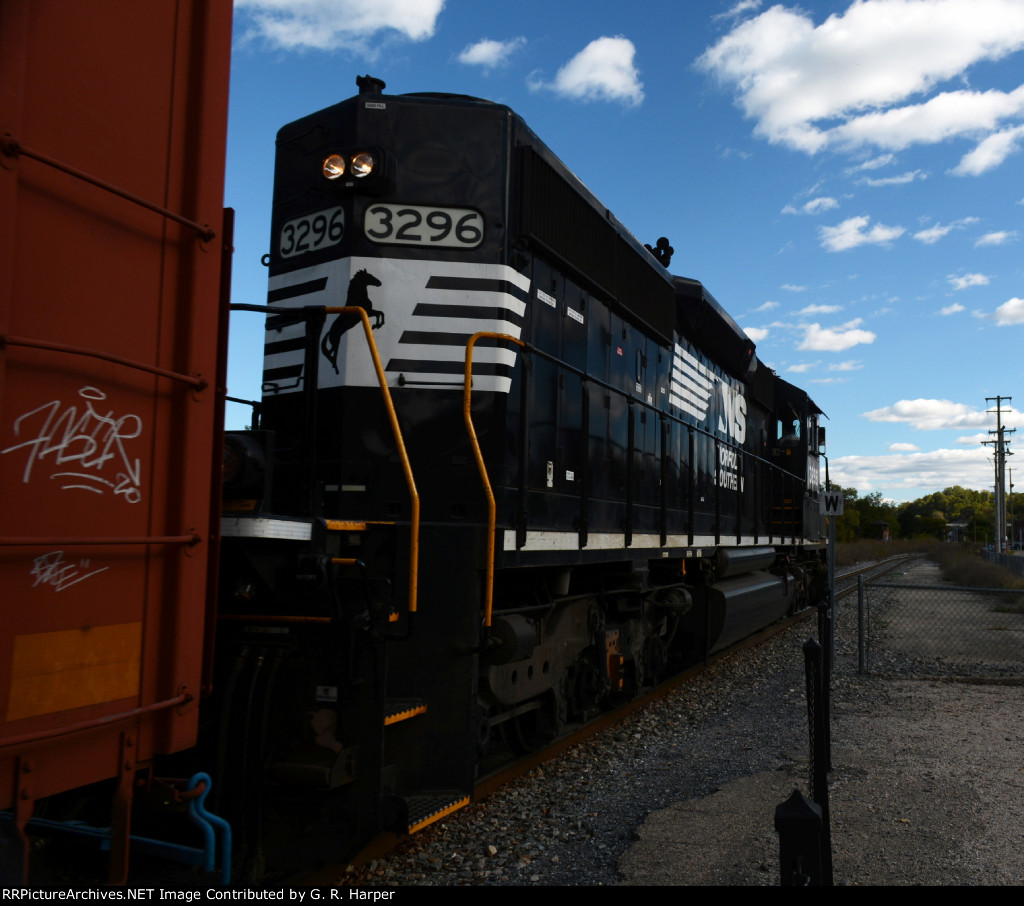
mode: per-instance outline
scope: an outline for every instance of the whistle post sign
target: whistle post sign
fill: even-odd
[[[819,498],[819,510],[820,514],[828,516],[835,516],[842,515],[844,510],[844,499],[841,491],[824,491]]]

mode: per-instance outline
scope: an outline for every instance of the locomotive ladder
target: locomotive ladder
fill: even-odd
[[[356,314],[360,319],[372,359],[403,472],[410,500],[410,528],[408,610],[410,615],[417,611],[420,513],[420,501],[411,465],[367,312],[359,306],[325,307],[324,314]],[[405,831],[412,834],[469,804],[471,795],[460,790],[435,790],[402,795],[405,805]],[[429,713],[428,703],[421,699],[389,699],[384,702],[383,728],[393,727]],[[328,520],[328,528],[338,531],[358,531],[366,528],[366,523]],[[336,558],[331,561],[338,566],[361,565],[356,561],[346,558]]]
[[[401,464],[410,500],[409,586],[408,593],[408,613],[415,613],[417,609],[420,514],[420,500],[410,462],[385,373],[373,335],[366,310],[357,306],[327,307],[323,309],[324,314],[354,314],[358,316],[363,328]]]
[[[300,309],[284,309],[280,307],[234,304],[232,310],[303,318],[306,323],[307,337],[313,323],[323,324],[326,315],[352,314],[359,318],[373,364],[407,488],[410,504],[408,563],[408,601],[406,611],[410,616],[418,610],[420,499],[398,418],[368,316],[363,308],[352,306],[305,306]],[[469,803],[469,794],[461,790],[436,790],[409,793],[399,796],[404,802],[405,821],[403,829],[411,834]],[[388,698],[385,684],[380,730],[385,733],[391,728],[413,726],[410,721],[421,722],[429,714],[429,703],[422,698]],[[394,524],[358,519],[327,519],[324,525],[329,533],[364,533],[368,528]],[[358,569],[366,582],[365,564],[354,557],[331,557],[331,566],[337,569]],[[308,378],[315,383],[308,391],[315,394],[316,369],[308,356],[306,370]],[[303,617],[297,619],[315,621],[332,618]],[[399,614],[392,612],[388,622],[396,622]],[[307,347],[316,349],[316,344],[307,343]]]

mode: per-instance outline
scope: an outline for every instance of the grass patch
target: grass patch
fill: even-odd
[[[1005,589],[1024,589],[1024,579],[1009,570],[983,559],[977,549],[972,545],[950,544],[938,544],[929,551],[929,557],[939,564],[944,579],[963,586]]]
[[[944,580],[966,587],[1002,589],[1019,589],[1024,593],[1024,579],[1013,572],[983,559],[976,545],[945,543],[934,540],[897,540],[889,542],[864,540],[836,545],[836,567],[848,567],[866,561],[876,561],[901,554],[920,553],[939,565]],[[998,606],[999,612],[1024,613],[1024,594],[1019,598],[1013,598]]]
[[[859,563],[878,561],[901,554],[922,553],[934,545],[938,546],[940,542],[934,541],[895,540],[887,542],[868,539],[836,544],[836,568],[850,567]]]

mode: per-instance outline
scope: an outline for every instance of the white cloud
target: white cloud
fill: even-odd
[[[765,328],[746,327],[742,329],[746,335],[755,343],[762,341],[769,335],[769,329]]]
[[[787,372],[800,373],[805,373],[817,367],[822,363],[819,362],[813,362],[809,363],[805,363],[793,365],[787,368]]]
[[[518,37],[505,41],[497,41],[489,39],[483,39],[465,48],[457,57],[458,62],[470,65],[477,65],[489,70],[501,65],[506,62],[511,55],[526,44],[526,37]]]
[[[729,18],[733,19],[738,18],[747,13],[755,11],[761,7],[763,0],[740,0],[734,6],[725,12],[714,15],[711,19],[716,20],[725,18]]]
[[[788,284],[784,284],[779,288],[792,292],[802,292],[806,291],[807,287],[803,285]],[[778,305],[778,303],[773,303],[774,307]]]
[[[1014,297],[1000,305],[992,316],[999,326],[1006,326],[1024,323],[1024,299]]]
[[[881,112],[865,113],[829,131],[830,143],[850,148],[868,145],[899,150],[914,144],[931,144],[960,136],[972,137],[980,131],[989,131],[997,128],[1004,118],[1019,116],[1024,110],[1024,85],[1010,93],[997,90],[981,92],[964,90],[942,93],[921,104],[909,105]]]
[[[622,36],[598,38],[591,42],[557,72],[553,82],[549,84],[533,77],[529,84],[531,89],[548,88],[565,97],[587,101],[594,100],[618,101],[630,106],[637,106],[644,100],[643,86],[639,79],[639,73],[634,64],[635,46],[631,41]]]
[[[868,229],[870,218],[866,216],[859,216],[848,219],[833,227],[821,227],[819,231],[823,247],[830,251],[843,251],[867,244],[885,245],[902,235],[906,230],[902,227],[888,226],[878,223]]]
[[[992,482],[992,468],[981,446],[963,449],[940,449],[924,452],[894,452],[881,456],[852,456],[838,457],[830,460],[830,472],[832,479],[842,485],[856,487],[861,493],[880,489],[891,495],[902,489],[934,489],[959,485],[971,488],[987,488]],[[919,495],[912,492],[908,499]]]
[[[372,57],[376,51],[368,45],[368,39],[381,31],[395,31],[413,42],[431,38],[445,0],[375,0],[374,4],[354,0],[235,0],[236,9],[241,10],[248,21],[248,28],[243,34],[244,39],[261,38],[270,44],[286,50],[314,49],[319,50],[349,50]]]
[[[1002,245],[1017,238],[1017,231],[996,231],[985,234],[975,242],[975,247],[992,246]]]
[[[947,316],[961,312],[965,310],[964,306],[957,304],[952,304],[941,309],[940,314],[944,316]]]
[[[978,222],[978,217],[967,217],[947,224],[936,224],[932,226],[913,234],[913,238],[926,244],[934,244],[947,235],[955,229],[961,229],[968,225]]]
[[[835,328],[821,328],[819,324],[802,325],[806,335],[797,348],[801,350],[828,351],[842,351],[860,344],[872,344],[876,338],[876,334],[866,330],[858,329],[862,319],[857,319]]]
[[[896,176],[881,178],[865,178],[858,181],[862,184],[872,187],[884,187],[894,185],[901,185],[910,183],[920,179],[922,180],[927,179],[927,175],[920,170],[915,170]]]
[[[984,427],[993,421],[992,417],[984,411],[948,400],[918,398],[914,400],[901,400],[892,405],[862,413],[863,417],[873,422],[894,423],[905,423],[919,430],[933,430],[956,429]]]
[[[848,360],[843,362],[830,365],[828,370],[832,371],[847,372],[863,369],[863,365],[860,361],[854,360]]]
[[[977,434],[961,436],[956,439],[956,443],[963,446],[977,446],[987,441],[991,442],[992,438],[988,433],[977,433]]]
[[[973,150],[963,157],[958,165],[949,172],[955,175],[964,175],[977,176],[1002,164],[1006,158],[1017,151],[1024,136],[1024,126],[1017,126],[988,136]]]
[[[771,311],[779,307],[780,303],[773,301],[766,301],[766,302],[754,309],[753,310],[754,313]]]
[[[843,310],[843,306],[839,305],[823,305],[817,304],[808,306],[797,312],[798,315],[823,314],[832,314]]]
[[[947,235],[953,228],[952,224],[945,225],[937,224],[913,234],[913,238],[926,244],[934,244]]]
[[[858,172],[863,171],[879,169],[895,162],[896,158],[894,154],[884,154],[865,161],[858,165],[847,170],[848,175]]]
[[[999,129],[1001,121],[1024,114],[1024,86],[1014,90],[954,90],[927,96],[943,83],[964,75],[973,64],[1001,59],[1024,48],[1024,5],[1018,0],[855,0],[842,14],[833,14],[816,26],[811,13],[777,4],[756,17],[740,23],[701,56],[698,65],[738,91],[738,102],[747,117],[756,121],[755,135],[811,154],[829,146],[850,149],[867,145],[894,151],[921,142],[932,143],[956,136],[975,136]],[[1011,140],[976,149],[978,166],[1008,152]]]
[[[912,443],[901,442],[897,442],[889,445],[887,449],[892,452],[911,452],[918,451],[920,448],[916,445]]]
[[[960,275],[949,275],[947,279],[952,288],[956,291],[962,290],[974,286],[979,286],[988,285],[990,281],[989,276],[979,273],[969,273]]]
[[[810,200],[798,208],[791,205],[787,205],[782,209],[782,213],[789,214],[802,214],[815,215],[825,211],[833,209],[839,206],[839,202],[835,199],[830,197],[820,197]]]

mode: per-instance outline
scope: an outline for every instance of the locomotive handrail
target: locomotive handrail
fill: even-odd
[[[383,398],[402,467],[410,499],[410,558],[408,612],[413,613],[417,611],[420,508],[420,499],[399,423],[366,310],[357,306],[328,307],[306,306],[299,308],[286,308],[236,303],[229,306],[230,310],[294,316],[299,319],[309,319],[315,316],[331,314],[356,314],[360,318]]]
[[[798,475],[755,453],[745,450],[741,445],[722,440],[710,431],[687,422],[682,417],[664,411],[640,398],[634,398],[621,389],[587,372],[508,334],[484,331],[473,334],[467,342],[464,373],[463,404],[463,415],[487,500],[488,517],[485,574],[485,625],[490,626],[493,601],[494,555],[496,523],[496,503],[471,416],[472,370],[472,349],[478,339],[494,339],[513,343],[530,353],[536,355],[577,376],[583,381],[626,397],[639,406],[665,417],[693,434],[698,433],[713,440],[716,445],[716,461],[718,445],[724,444],[728,447],[739,451],[753,463],[765,466],[772,472],[799,483],[803,480]],[[720,515],[718,511],[718,486],[716,482],[716,512],[715,516],[716,544],[720,541]],[[737,512],[737,538],[741,531],[741,515]],[[783,509],[797,509],[795,501],[787,505],[784,499]],[[780,529],[780,539],[785,539],[785,523]],[[769,524],[768,541],[775,536]],[[692,544],[692,517],[691,513],[691,540]],[[758,521],[755,512],[755,527]]]
[[[242,398],[229,396],[225,396],[225,402],[234,403],[249,406],[252,411],[252,429],[258,429],[260,425],[260,421],[262,405],[261,401],[249,400]]]
[[[527,346],[524,342],[507,334],[483,331],[473,334],[467,342],[465,362],[463,398],[463,415],[474,453],[477,466],[484,488],[487,500],[488,516],[488,524],[486,540],[486,547],[484,602],[484,625],[489,628],[491,621],[493,598],[494,556],[496,521],[496,502],[472,419],[471,408],[472,382],[472,358],[473,348],[477,340],[487,338],[511,342],[521,347]]]
[[[409,613],[415,613],[417,609],[420,501],[409,458],[405,446],[403,437],[389,389],[386,376],[373,335],[368,315],[365,309],[357,306],[344,306],[340,307],[324,307],[324,314],[357,314],[361,321],[375,369],[402,467],[410,499],[410,526]]]
[[[647,410],[664,416],[679,425],[695,431],[713,440],[718,440],[733,449],[741,450],[755,461],[768,466],[783,475],[800,481],[800,476],[783,468],[763,457],[745,450],[738,444],[721,440],[713,432],[687,422],[681,417],[660,409],[656,405],[638,397],[633,397],[626,391],[567,362],[528,343],[505,334],[489,334],[484,332],[473,336],[504,338],[514,342],[528,352],[546,360],[573,374],[582,380],[600,388],[624,397]]]
[[[13,346],[29,348],[99,359],[188,384],[197,390],[204,390],[208,385],[208,381],[200,376],[188,375],[118,356],[98,350],[66,344],[0,334],[0,347]]]

